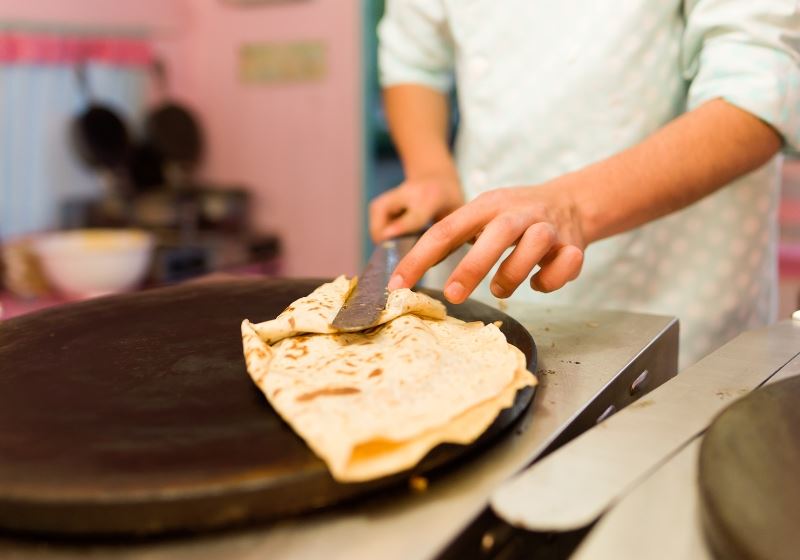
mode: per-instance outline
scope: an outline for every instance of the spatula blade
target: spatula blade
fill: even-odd
[[[359,276],[357,284],[337,314],[332,323],[333,327],[341,331],[357,331],[369,328],[375,325],[381,313],[385,308],[388,298],[387,286],[392,273],[399,261],[410,249],[417,240],[418,236],[404,236],[385,241],[376,246],[363,273]]]

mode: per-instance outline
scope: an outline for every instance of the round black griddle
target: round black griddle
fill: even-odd
[[[0,527],[11,530],[63,534],[123,535],[195,530],[294,514],[329,506],[390,486],[404,484],[409,475],[426,473],[460,461],[507,429],[531,401],[533,389],[520,390],[514,406],[502,412],[488,431],[471,446],[440,445],[412,471],[365,483],[341,484],[334,481],[323,464],[276,414],[246,372],[241,347],[240,320],[262,321],[273,318],[293,300],[309,293],[323,281],[246,279],[180,286],[71,304],[0,323]],[[503,321],[502,329],[509,341],[524,352],[533,371],[537,356],[530,334],[515,320],[485,305],[473,301],[450,308],[451,314],[466,320]]]
[[[795,559],[800,557],[800,377],[794,377],[757,390],[730,406],[713,422],[702,442],[699,464],[699,488],[704,532],[715,557],[733,560],[744,559]]]

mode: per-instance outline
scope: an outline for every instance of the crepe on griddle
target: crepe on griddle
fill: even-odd
[[[468,323],[447,316],[443,304],[425,295],[406,289],[392,291],[378,326],[356,333],[336,333],[330,324],[355,283],[342,276],[289,305],[276,319],[258,324],[242,322],[243,345],[248,372],[278,413],[326,464],[335,479],[345,482],[364,481],[411,468],[439,443],[470,444],[486,430],[502,409],[511,405],[519,388],[536,384],[535,377],[527,370],[523,353],[508,343],[496,325],[477,322]]]

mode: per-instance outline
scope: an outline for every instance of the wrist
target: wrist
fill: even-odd
[[[463,203],[463,194],[461,190],[460,181],[457,169],[451,158],[447,158],[447,160],[440,160],[436,162],[431,162],[426,165],[421,164],[404,166],[404,172],[406,177],[406,181],[422,183],[426,183],[436,187],[445,200],[447,205],[450,206]]]
[[[404,161],[403,169],[406,179],[414,181],[435,179],[458,182],[458,171],[452,158],[449,155],[445,157],[427,158],[424,160],[408,161]]]
[[[559,196],[565,197],[570,220],[577,225],[583,242],[586,246],[607,236],[604,232],[606,219],[611,211],[603,208],[602,199],[597,188],[599,177],[592,177],[592,171],[588,168],[583,170],[567,174],[556,180],[562,183],[559,187]]]

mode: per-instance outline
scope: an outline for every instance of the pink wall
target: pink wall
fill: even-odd
[[[0,19],[3,23],[20,22],[67,24],[83,27],[97,27],[116,26],[132,29],[156,29],[162,33],[174,33],[184,25],[188,17],[190,4],[183,0],[34,0],[0,0]]]
[[[173,94],[194,107],[201,116],[209,142],[208,160],[203,171],[209,179],[222,183],[241,184],[252,189],[255,203],[254,224],[259,230],[278,232],[285,243],[285,273],[295,276],[327,276],[356,271],[360,257],[361,154],[360,149],[360,2],[335,0],[301,0],[248,8],[235,8],[213,0],[0,0],[0,22],[23,21],[66,23],[91,27],[116,26],[151,29],[157,48],[169,63]],[[238,82],[236,57],[240,45],[248,42],[321,40],[327,45],[327,75],[322,81],[302,84],[245,85]]]
[[[89,30],[121,29],[127,31],[146,33],[153,37],[158,44],[167,44],[171,52],[179,52],[172,46],[187,41],[191,18],[191,3],[183,0],[0,0],[0,24],[15,23],[38,25],[67,26]],[[174,79],[180,83],[190,83],[191,78],[183,68],[178,68]]]
[[[191,0],[191,18],[186,39],[175,42],[174,60],[188,59],[190,77],[178,92],[200,108],[211,144],[206,173],[213,179],[250,185],[255,195],[255,223],[260,229],[279,231],[285,243],[286,270],[289,275],[313,276],[355,272],[360,258],[359,206],[361,198],[360,155],[360,2],[335,0],[304,0],[254,8],[232,8],[216,0]],[[237,78],[237,55],[240,45],[249,42],[308,40],[322,40],[327,46],[327,76],[320,82],[297,84],[243,85]]]

